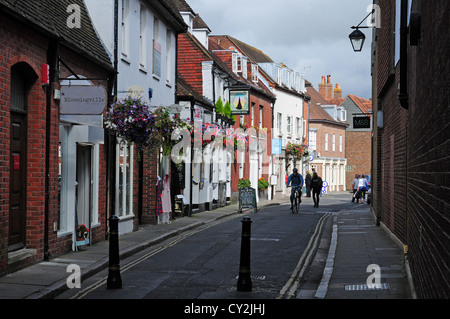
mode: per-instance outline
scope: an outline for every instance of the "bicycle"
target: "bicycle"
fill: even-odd
[[[292,209],[292,213],[294,213],[294,214],[299,212],[301,200],[300,186],[293,186],[295,187],[294,192],[294,196]]]

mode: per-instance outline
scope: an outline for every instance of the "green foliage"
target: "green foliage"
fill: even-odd
[[[239,179],[238,184],[238,189],[244,188],[247,187],[251,187],[251,183],[249,179],[244,178],[240,178],[242,179]]]

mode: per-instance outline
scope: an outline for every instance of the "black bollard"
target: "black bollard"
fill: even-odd
[[[118,225],[119,219],[115,214],[109,218],[110,235],[109,238],[109,268],[107,282],[107,289],[117,289],[122,288],[122,282],[120,272],[119,242],[119,238]]]
[[[242,220],[242,232],[241,249],[240,262],[239,275],[237,285],[237,291],[248,292],[252,292],[252,284],[250,274],[250,250],[251,228],[251,219],[246,215]]]

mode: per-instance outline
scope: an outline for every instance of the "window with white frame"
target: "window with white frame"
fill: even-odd
[[[258,74],[259,68],[257,64],[253,64],[251,65],[252,75],[252,81],[256,83],[257,81],[258,83]]]
[[[302,135],[302,124],[301,126],[302,122],[301,119],[298,117],[296,117],[296,133],[298,138],[300,138]]]
[[[246,80],[248,76],[247,67],[247,57],[243,56],[241,56],[242,62],[242,75]]]
[[[140,5],[140,66],[145,69],[146,68],[147,52],[147,10],[144,4],[142,2]]]
[[[282,134],[282,115],[281,113],[277,113],[277,130],[280,135]]]
[[[328,133],[325,133],[325,151],[328,151]]]
[[[309,133],[309,148],[310,152],[316,150],[316,140],[317,130],[310,130]]]
[[[342,152],[343,150],[343,137],[341,134],[339,137],[339,152]]]
[[[166,83],[168,84],[172,82],[172,33],[170,30],[166,30]]]
[[[292,127],[293,129],[293,122],[292,124],[293,119],[292,116],[287,116],[287,132],[290,136],[293,132]]]
[[[153,64],[152,71],[153,75],[158,76],[156,77],[161,77],[161,53],[162,51],[160,41],[159,33],[160,33],[159,29],[160,23],[159,19],[155,17],[153,23],[153,58],[152,60]]]
[[[281,67],[277,67],[277,82],[280,86],[281,85],[282,79],[282,71]]]
[[[121,50],[124,57],[128,57],[129,55],[129,30],[130,26],[129,15],[129,0],[122,0],[122,13],[121,34],[121,40],[122,46]]]
[[[133,145],[129,145],[125,140],[119,138],[116,147],[116,183],[115,192],[116,214],[120,217],[125,217],[133,214],[133,207],[132,203],[133,193]]]
[[[233,52],[232,55],[232,71],[235,73],[242,72],[242,56],[237,53],[238,52]]]
[[[335,137],[336,137],[334,133],[332,135],[332,150],[334,153],[335,149]]]
[[[306,132],[307,129],[306,120],[301,121],[303,122],[303,136],[306,137],[307,133],[306,135],[307,130]]]

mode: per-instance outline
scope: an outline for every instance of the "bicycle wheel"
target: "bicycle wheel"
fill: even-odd
[[[299,198],[298,193],[296,190],[295,197],[294,208],[293,213],[298,213],[299,209]]]

